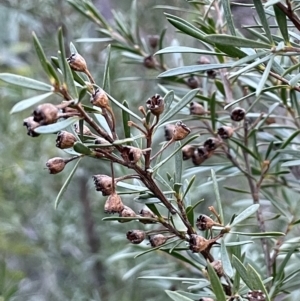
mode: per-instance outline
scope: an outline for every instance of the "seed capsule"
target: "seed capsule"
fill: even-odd
[[[91,96],[90,100],[93,105],[102,108],[108,108],[109,106],[109,100],[107,95],[103,89],[99,88],[97,88]]]
[[[155,115],[156,116],[158,116],[163,113],[164,109],[164,100],[159,94],[155,94],[155,95],[148,99],[146,103],[147,108],[151,111],[151,113]]]
[[[205,114],[207,113],[202,105],[196,102],[191,102],[190,105],[190,114],[193,115],[200,115],[200,116]]]
[[[85,72],[87,69],[87,65],[85,60],[81,55],[77,53],[73,53],[67,60],[72,70],[73,69],[74,71]]]
[[[132,243],[135,244],[139,244],[145,239],[145,235],[146,236],[144,231],[140,230],[130,230],[132,231],[128,231],[126,235],[128,240]]]
[[[212,156],[213,152],[208,152],[207,149],[202,146],[200,147],[198,147],[194,152],[192,156],[192,161],[194,165],[199,165],[203,163],[206,160]]]
[[[151,55],[150,55],[144,58],[144,66],[147,68],[151,69],[155,68],[156,63],[154,57]]]
[[[58,118],[58,114],[59,112],[58,108],[54,105],[50,103],[45,103],[40,105],[34,110],[33,114],[33,118],[35,122],[39,123],[39,125],[45,125],[52,124],[56,122]]]
[[[204,56],[200,56],[199,60],[196,62],[199,64],[210,64],[211,63],[209,58]]]
[[[124,146],[123,149],[124,150],[122,154],[122,155],[125,159],[131,161],[129,162],[134,164],[138,162],[141,157],[143,153],[141,149],[135,147],[129,146]]]
[[[249,291],[246,298],[247,299],[250,301],[265,301],[266,299],[266,297],[264,293],[260,290],[256,290],[252,291]]]
[[[187,160],[191,158],[192,158],[192,155],[193,157],[195,151],[195,147],[191,145],[187,145],[182,148],[182,153],[183,157],[182,155],[183,160]]]
[[[150,243],[152,247],[157,247],[164,244],[167,240],[167,237],[161,234],[157,234],[155,235],[154,235],[150,237],[149,238]]]
[[[99,137],[93,142],[96,144],[100,144],[98,145],[105,144],[110,144],[109,141],[108,141],[105,139],[101,137]],[[108,152],[111,153],[114,149],[114,147],[112,146],[106,146],[108,147],[95,148],[96,151],[103,151],[103,150]]]
[[[139,214],[143,217],[154,218],[156,217],[150,210],[146,209],[141,209],[139,212]]]
[[[85,125],[83,125],[83,130],[82,134],[86,136],[93,136],[93,135],[89,128]],[[80,134],[80,128],[78,123],[75,123],[74,125],[74,129],[77,134]]]
[[[220,146],[221,145],[221,141],[219,139],[212,137],[210,138],[209,138],[205,141],[203,146],[204,146],[205,149],[209,152],[214,150]]]
[[[192,252],[197,253],[204,251],[209,247],[209,240],[208,240],[201,236],[194,234],[192,234],[189,241],[190,245],[190,250],[192,250]]]
[[[175,124],[175,127],[173,131],[173,135],[172,139],[176,141],[179,141],[185,138],[191,131],[183,122],[179,121]]]
[[[124,209],[124,205],[123,204],[120,196],[116,193],[112,193],[108,198],[106,201],[104,208],[104,212],[107,213],[119,213]]]
[[[223,276],[224,274],[223,265],[222,267],[222,262],[220,260],[216,260],[212,262],[211,261],[211,265],[219,277]]]
[[[71,133],[66,131],[60,131],[59,133],[58,131],[56,142],[56,147],[61,148],[59,149],[64,149],[73,147],[74,144],[77,140],[75,136]]]
[[[148,38],[149,46],[150,44],[151,48],[155,49],[157,47],[159,39],[159,36],[157,35],[149,35]]]
[[[196,227],[200,230],[202,231],[210,229],[216,224],[211,218],[206,215],[201,215],[197,218],[196,223]]]
[[[199,81],[197,77],[193,76],[192,76],[188,78],[187,83],[187,84],[190,88],[195,89],[199,87]]]
[[[231,127],[227,126],[223,126],[218,129],[218,135],[223,139],[227,139],[231,137],[232,137],[233,133],[234,133],[234,129]]]
[[[245,109],[238,107],[236,108],[234,108],[231,113],[231,116],[230,116],[233,121],[237,121],[238,122],[244,119],[246,114],[246,113]]]
[[[166,124],[168,125],[165,125],[164,129],[165,133],[165,137],[166,141],[167,141],[171,140],[173,136],[173,132],[175,128],[175,125],[171,124]]]
[[[23,126],[26,126],[27,128],[27,135],[31,136],[32,137],[36,137],[40,135],[33,130],[39,126],[39,123],[35,122],[33,116],[31,116],[23,120]]]
[[[59,157],[55,157],[50,159],[46,162],[46,165],[50,173],[51,174],[55,174],[59,173],[65,168],[66,162],[63,158]]]
[[[128,206],[124,206],[123,210],[119,213],[119,217],[136,217],[136,213],[129,207]],[[127,221],[125,220],[120,221],[122,220],[118,221],[122,223],[126,222],[130,222],[130,220]]]
[[[215,301],[211,298],[205,297],[201,298],[200,297],[199,301]]]
[[[112,178],[106,175],[94,175],[93,178],[95,187],[97,191],[101,191],[103,196],[111,195],[113,192],[113,185]]]

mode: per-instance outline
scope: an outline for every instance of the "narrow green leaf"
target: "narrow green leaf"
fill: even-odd
[[[219,52],[210,51],[202,49],[189,47],[183,46],[171,46],[162,49],[156,52],[155,55],[173,53],[194,53],[206,55],[215,55],[219,56],[224,55],[226,56],[226,54],[223,54]]]
[[[60,84],[60,80],[57,73],[56,72],[54,68],[51,64],[51,63],[47,61],[46,63],[48,70],[50,80],[51,84],[55,87],[55,86],[59,86]]]
[[[257,87],[256,92],[256,97],[258,97],[263,89],[266,81],[267,81],[270,72],[273,65],[273,62],[275,57],[276,56],[272,55],[269,60],[261,78]]]
[[[161,49],[163,48],[163,43],[166,31],[167,31],[167,28],[166,27],[161,31],[159,39],[159,43],[158,48]],[[164,58],[163,54],[161,54],[159,55],[161,67],[162,66],[164,65]]]
[[[230,231],[230,233],[235,234],[237,234],[247,236],[251,236],[254,238],[273,237],[282,236],[286,235],[284,233],[280,232],[270,232],[254,233],[244,232],[234,231]]]
[[[156,216],[161,217],[162,217],[159,211],[156,207],[155,204],[146,204],[146,205]]]
[[[33,37],[33,40],[35,48],[37,54],[39,59],[42,66],[42,67],[48,76],[50,75],[49,72],[47,65],[47,59],[42,47],[35,33],[35,32],[32,33]]]
[[[228,254],[225,244],[224,239],[222,239],[221,242],[221,260],[223,268],[226,274],[231,278],[233,277],[233,270],[231,265],[231,261]]]
[[[162,125],[163,123],[171,118],[175,115],[183,108],[192,101],[192,99],[196,96],[199,91],[199,89],[195,89],[190,91],[179,101],[179,103],[169,110],[166,111],[166,112],[160,120],[158,124],[158,126]],[[174,94],[170,94],[170,100],[173,95]]]
[[[223,224],[224,222],[224,217],[222,204],[219,192],[219,190],[216,175],[214,170],[212,169],[211,168],[211,173],[213,185],[215,195],[216,199],[217,206],[219,215],[222,222]]]
[[[131,136],[131,129],[128,125],[128,121],[130,121],[130,117],[127,111],[123,110],[122,111],[122,116],[123,124],[124,134],[125,138],[130,138]],[[125,107],[129,110],[129,108],[128,104],[126,100],[124,100],[122,104]],[[130,143],[128,142],[127,144],[129,145]]]
[[[11,84],[27,88],[27,89],[31,89],[36,90],[49,92],[53,91],[53,87],[50,85],[33,79],[26,77],[12,74],[8,73],[0,73],[0,80],[1,80],[10,84]]]
[[[188,184],[186,189],[185,189],[184,193],[182,197],[183,201],[185,198],[185,197],[189,191],[193,184],[195,180],[196,176],[194,175],[193,175]]]
[[[99,22],[103,25],[105,29],[110,29],[110,25],[109,24],[99,11],[94,5],[91,1],[85,1],[84,3],[87,10],[87,15],[91,16],[92,20],[94,21],[98,21],[97,23],[99,26]]]
[[[240,223],[246,219],[257,211],[259,207],[259,204],[254,204],[252,205],[240,213],[233,221],[231,225],[231,227],[232,227]]]
[[[55,203],[55,209],[57,209],[63,195],[65,191],[66,191],[69,184],[74,175],[77,168],[82,158],[79,158],[76,163],[74,167],[70,173],[68,177],[60,190],[56,198]]]
[[[237,47],[254,48],[265,48],[270,49],[271,45],[253,40],[223,34],[213,34],[211,35],[205,37],[205,38],[208,42]]]
[[[163,119],[165,115],[169,112],[171,105],[174,99],[174,91],[172,90],[170,91],[168,91],[164,98],[165,108],[163,113],[161,117],[161,119]]]
[[[193,301],[193,300],[178,293],[174,291],[165,290],[165,291],[170,298],[174,301]]]
[[[64,77],[64,81],[66,84],[66,67],[67,63],[66,58],[66,54],[65,50],[63,34],[62,28],[61,26],[58,30],[58,38],[59,50],[60,56],[57,57],[60,59],[61,66],[60,66]]]
[[[91,155],[92,151],[85,145],[82,142],[78,141],[73,145],[73,149],[78,153],[86,155]]]
[[[168,70],[162,73],[157,77],[159,78],[166,77],[170,77],[184,74],[188,74],[200,72],[210,70],[226,68],[232,67],[232,64],[234,63],[225,63],[223,64],[206,64],[198,65],[184,66],[171,69]]]
[[[194,215],[193,206],[187,206],[186,208],[186,212],[188,220],[192,226],[193,224],[194,226]]]
[[[110,80],[109,67],[111,51],[111,45],[108,45],[107,48],[107,57],[106,57],[104,70],[103,81],[102,88],[108,93],[110,93]]]
[[[223,188],[228,190],[231,191],[238,193],[250,194],[249,193],[251,192],[246,190],[240,189],[235,187],[223,186]]]
[[[232,263],[236,271],[243,280],[246,285],[251,289],[255,289],[252,285],[252,283],[248,276],[248,273],[246,268],[240,260],[234,255],[232,257]]]
[[[19,102],[15,105],[13,107],[10,112],[10,114],[13,114],[24,110],[36,104],[53,94],[53,92],[49,92],[44,94],[28,98]]]
[[[228,0],[224,0],[221,2],[223,7],[225,19],[226,19],[227,25],[232,36],[236,36],[235,27],[232,16],[230,5],[230,1]]]
[[[276,19],[278,26],[279,29],[286,44],[288,45],[290,44],[289,39],[288,29],[287,24],[287,17],[285,13],[276,5],[273,6],[273,7],[275,14]]]
[[[233,68],[243,65],[251,61],[253,61],[258,58],[263,57],[268,54],[270,54],[270,51],[262,51],[249,55],[240,59],[233,64],[232,67]]]
[[[181,152],[177,152],[174,157],[175,161],[175,183],[180,183],[182,179],[182,165],[183,163],[182,156]],[[181,142],[179,141],[177,141],[174,145],[175,150],[181,147]]]
[[[171,216],[171,217],[174,227],[180,232],[186,232],[187,230],[187,229],[183,222],[178,213],[175,214]]]
[[[216,273],[214,269],[209,262],[207,265],[207,270],[211,284],[212,289],[218,301],[226,301],[226,296],[224,292],[223,287],[219,278]]]
[[[57,132],[62,130],[80,120],[80,117],[75,116],[53,124],[42,126],[40,126],[34,129],[35,132],[41,134],[57,133]]]
[[[232,141],[237,144],[241,149],[242,147],[242,150],[246,152],[250,155],[256,160],[259,161],[259,158],[255,155],[253,151],[252,151],[247,147],[239,140],[233,137],[232,136],[231,141]]]
[[[212,97],[211,95],[210,106],[210,116],[212,128],[215,133],[216,130],[216,119],[217,121],[216,114],[216,92],[213,92]]]
[[[203,202],[204,202],[204,199],[202,199],[198,201],[192,206],[189,206],[186,211],[187,211],[187,214],[189,214],[191,209],[192,212],[197,206]]]
[[[300,160],[290,160],[292,161],[283,162],[285,163],[281,164],[282,167],[287,167],[296,166],[300,165]]]
[[[256,271],[249,263],[247,267],[248,277],[249,277],[253,287],[253,289],[257,290],[261,290],[265,295],[266,301],[270,301],[270,299],[267,291],[264,284],[263,283],[261,278],[257,271]]]

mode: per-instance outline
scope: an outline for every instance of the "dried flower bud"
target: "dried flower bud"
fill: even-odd
[[[199,230],[203,231],[209,229],[210,229],[216,224],[211,218],[206,215],[201,215],[197,218],[196,222],[196,226]]]
[[[95,187],[97,191],[101,191],[103,196],[111,195],[113,192],[113,183],[112,178],[106,175],[94,175],[93,178]]]
[[[57,147],[61,149],[71,148],[74,144],[77,141],[75,136],[71,133],[66,131],[61,131],[57,133],[56,146]]]
[[[202,147],[199,147],[195,150],[193,155],[192,156],[192,160],[193,164],[198,165],[202,164],[203,162],[212,156],[213,152],[208,152],[207,149],[201,146]]]
[[[59,112],[58,108],[54,105],[50,103],[45,103],[40,105],[34,110],[33,115],[34,121],[39,123],[41,125],[45,125],[52,124],[56,122],[58,118],[58,114]]]
[[[211,63],[209,58],[204,56],[200,56],[199,60],[196,62],[199,64],[210,64]]]
[[[195,89],[199,87],[199,81],[197,77],[193,76],[192,76],[188,78],[187,83],[187,84],[190,88]]]
[[[219,139],[212,137],[210,138],[209,138],[205,141],[203,146],[204,146],[205,149],[209,152],[214,150],[220,146],[221,145],[221,141]]]
[[[47,167],[50,173],[51,174],[55,174],[59,173],[64,169],[66,164],[66,160],[60,157],[56,157],[49,159],[46,163],[46,167]]]
[[[206,71],[208,78],[213,79],[215,79],[217,75],[217,71],[212,69],[213,70],[208,70]]]
[[[190,114],[193,115],[200,115],[200,116],[205,114],[207,113],[202,105],[196,102],[191,102],[190,105]]]
[[[159,94],[155,94],[155,95],[148,99],[146,103],[147,108],[151,111],[151,113],[157,116],[163,113],[164,109],[164,100]]]
[[[173,132],[175,128],[175,125],[172,124],[168,124],[164,126],[165,136],[166,141],[167,141],[171,140],[173,136]]]
[[[129,207],[124,205],[124,206],[123,210],[119,213],[119,217],[136,217],[136,213]],[[127,222],[131,221],[129,219],[128,221],[124,220],[120,221],[122,220],[118,221],[122,223]]]
[[[260,290],[257,290],[253,291],[249,291],[246,298],[247,299],[250,301],[265,301],[266,299],[266,297],[264,293]]]
[[[93,135],[89,128],[85,125],[83,125],[83,132],[82,134],[86,136],[93,136]],[[74,129],[77,134],[80,134],[80,128],[78,123],[75,123],[74,125]]]
[[[220,260],[216,260],[212,262],[211,261],[211,265],[219,277],[223,276],[224,274],[223,265],[222,267],[222,262]]]
[[[108,108],[109,106],[109,101],[108,97],[106,93],[103,89],[99,88],[97,88],[91,96],[90,100],[93,105],[102,108]]]
[[[237,121],[238,122],[244,119],[246,114],[246,113],[245,109],[238,107],[234,108],[231,112],[231,116],[230,116],[233,121]]]
[[[143,153],[144,152],[140,149],[135,147],[129,146],[124,146],[123,150],[124,150],[123,154],[121,155],[126,159],[130,161],[130,163],[132,163],[134,164],[138,162],[141,157]]]
[[[215,301],[211,298],[205,297],[201,298],[200,297],[199,301]]]
[[[144,58],[144,66],[147,68],[151,69],[155,68],[156,62],[153,56],[154,55],[150,55]]]
[[[217,134],[218,132],[218,134],[222,139],[226,139],[231,138],[234,132],[234,129],[231,127],[227,126],[223,126],[219,128]]]
[[[189,241],[190,245],[190,250],[192,250],[192,252],[197,253],[204,251],[209,247],[209,240],[208,240],[201,236],[194,234],[192,234]]]
[[[168,238],[165,236],[161,234],[158,234],[154,235],[150,237],[149,238],[150,243],[152,247],[157,247],[164,244],[167,240]]]
[[[139,214],[143,217],[153,218],[157,217],[153,214],[153,212],[149,210],[144,208],[143,210],[142,208],[139,212]]]
[[[99,138],[95,139],[94,143],[97,144],[101,145],[102,144],[110,144],[109,141],[108,141],[105,139],[101,137],[97,137]],[[108,147],[95,148],[96,151],[103,151],[103,150],[108,152],[111,153],[114,149],[114,147],[112,146],[106,146]]]
[[[85,60],[80,54],[76,53],[72,53],[70,57],[67,60],[70,66],[74,71],[85,72],[87,68],[87,65]]]
[[[135,244],[139,244],[145,239],[145,235],[146,236],[144,231],[140,230],[130,230],[132,231],[128,231],[126,235],[128,240],[132,243]]]
[[[179,121],[175,124],[175,127],[173,131],[173,135],[172,139],[175,139],[173,140],[178,141],[184,139],[191,131],[183,122]]]
[[[106,201],[104,208],[105,213],[120,213],[124,208],[124,206],[122,202],[121,197],[115,192],[111,194]]]
[[[36,137],[40,135],[33,130],[39,126],[39,123],[35,122],[33,116],[31,116],[23,120],[23,126],[26,126],[27,128],[27,135],[31,136],[32,137]]]
[[[151,48],[155,49],[157,47],[159,39],[159,36],[157,35],[149,35],[148,38],[149,46],[150,44]]]
[[[192,155],[193,157],[195,151],[195,147],[191,145],[187,145],[183,147],[182,150],[183,160],[187,160],[191,158],[192,158]]]

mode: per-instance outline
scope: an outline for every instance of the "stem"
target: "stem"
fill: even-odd
[[[175,141],[172,139],[168,141],[169,142],[162,147],[164,148],[160,148],[162,149],[158,151],[154,156],[150,158],[150,161],[152,161],[161,153],[170,145]]]
[[[183,222],[187,228],[187,232],[189,235],[193,234],[197,234],[196,233],[189,221],[187,217],[186,211],[182,199],[178,196],[176,201],[181,214],[180,216]]]

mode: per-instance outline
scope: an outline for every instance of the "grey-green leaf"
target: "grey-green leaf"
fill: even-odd
[[[231,225],[231,227],[232,227],[240,223],[253,214],[258,210],[259,206],[259,204],[253,204],[238,215],[233,221]]]
[[[167,290],[165,291],[170,298],[174,301],[193,301],[193,300],[176,292],[175,291],[171,291]]]
[[[220,279],[217,275],[214,269],[211,265],[212,264],[208,263],[207,268],[207,270],[211,284],[212,289],[218,301],[226,301],[226,296],[224,292],[223,287],[221,283]]]

